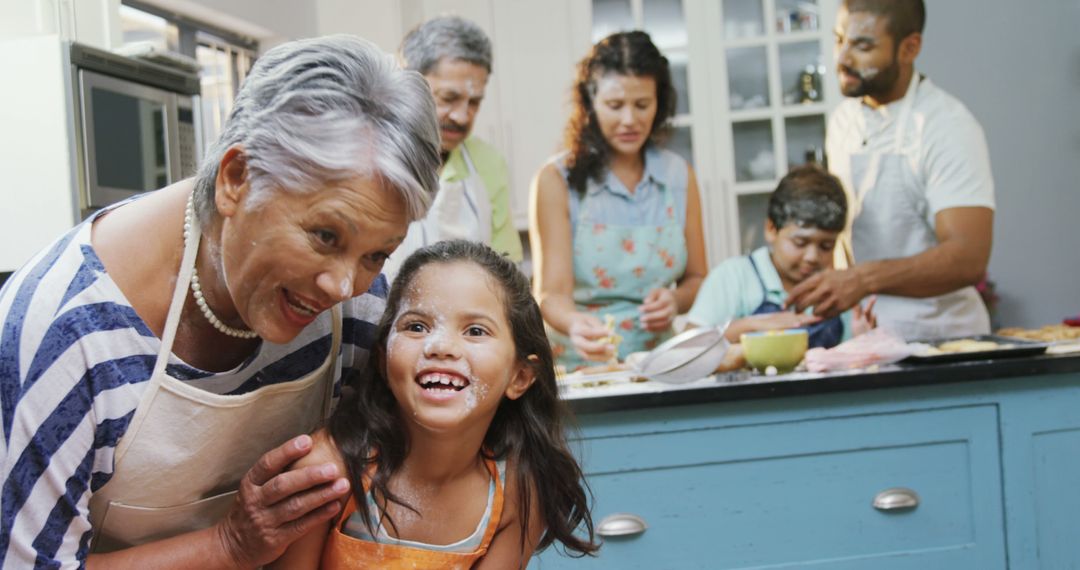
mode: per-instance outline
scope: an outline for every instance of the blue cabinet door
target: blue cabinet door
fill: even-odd
[[[669,422],[660,416],[626,428],[625,433],[590,437],[587,417],[584,424],[584,467],[596,498],[594,521],[615,513],[631,513],[643,519],[649,528],[639,535],[607,539],[598,557],[575,561],[548,550],[538,559],[538,568],[694,569],[791,568],[862,569],[929,568],[990,570],[1005,567],[1005,557],[996,407],[990,405],[907,412],[849,416],[731,425],[707,416],[692,429],[674,408]],[[917,508],[883,512],[871,506],[876,495],[892,487],[910,488],[920,497]]]
[[[1010,568],[1080,569],[1080,386],[1059,379],[1047,381],[1028,380],[1031,389],[1002,401],[1002,439]]]

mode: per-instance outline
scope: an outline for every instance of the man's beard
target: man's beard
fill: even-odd
[[[847,88],[841,87],[842,94],[847,97],[862,97],[866,96],[875,97],[891,93],[899,77],[900,71],[898,60],[894,57],[890,65],[867,77],[850,67],[839,65],[839,69],[851,75],[858,77],[859,81],[856,85]]]

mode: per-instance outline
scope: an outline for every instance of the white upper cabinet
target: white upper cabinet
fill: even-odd
[[[728,253],[747,253],[763,242],[763,223],[769,194],[789,168],[809,162],[823,162],[826,115],[840,100],[832,64],[832,28],[836,7],[836,0],[744,0],[698,1],[702,8],[702,32],[706,38],[705,52],[711,77],[714,127],[721,137],[717,158],[726,188],[730,191],[729,206],[735,211],[726,217],[731,231],[730,240],[737,247]]]

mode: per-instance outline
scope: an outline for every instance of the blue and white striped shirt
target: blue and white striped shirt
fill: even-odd
[[[87,557],[91,534],[88,511],[89,497],[111,478],[115,447],[126,431],[151,374],[161,342],[143,322],[104,269],[90,242],[90,219],[67,233],[8,279],[0,291],[0,411],[4,436],[0,445],[0,568],[80,568]],[[216,394],[243,394],[268,384],[291,381],[307,375],[325,361],[331,345],[332,312],[326,311],[286,346],[263,342],[252,356],[233,370],[215,374],[193,368],[171,354],[167,369],[169,375]],[[387,283],[381,275],[367,293],[342,304],[343,338],[334,382],[339,383],[344,369],[362,366],[374,341],[375,328],[385,306]]]

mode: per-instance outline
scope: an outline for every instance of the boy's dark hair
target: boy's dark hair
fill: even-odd
[[[571,115],[565,130],[564,141],[567,150],[568,186],[583,196],[589,177],[599,182],[607,166],[611,150],[600,129],[593,108],[598,80],[608,73],[637,77],[652,77],[656,84],[657,112],[649,131],[649,143],[661,142],[670,129],[669,121],[675,114],[677,93],[674,89],[668,60],[659,50],[646,32],[641,31],[616,32],[595,44],[590,52],[578,63],[574,89]]]
[[[844,0],[843,5],[847,8],[848,13],[865,12],[884,16],[888,19],[887,28],[889,33],[897,44],[906,37],[914,33],[922,33],[925,27],[926,15],[924,0]]]
[[[781,180],[769,198],[767,214],[769,219],[778,231],[789,223],[794,223],[801,227],[814,227],[828,231],[842,231],[846,223],[847,211],[847,200],[840,181],[834,176],[814,165],[804,165],[793,168]]]
[[[528,514],[532,508],[530,497],[536,497],[546,529],[535,550],[540,551],[558,540],[566,550],[585,555],[597,551],[588,503],[589,492],[582,471],[567,445],[563,422],[571,413],[559,396],[555,377],[553,356],[538,306],[532,296],[529,282],[513,262],[481,243],[459,240],[439,242],[413,252],[402,265],[388,296],[386,308],[378,326],[376,346],[363,375],[328,420],[328,430],[346,462],[358,506],[366,504],[361,477],[374,465],[369,492],[379,508],[381,517],[393,525],[386,508],[390,500],[415,511],[415,507],[393,494],[387,486],[391,476],[402,466],[410,445],[400,417],[397,404],[379,364],[403,297],[421,268],[434,263],[469,262],[482,268],[500,293],[519,360],[534,369],[535,381],[518,400],[502,399],[483,442],[482,452],[497,460],[508,459],[515,471],[522,522],[522,549],[527,535]],[[375,536],[374,520],[364,519],[370,533]],[[581,538],[573,533],[580,525],[587,535]]]

